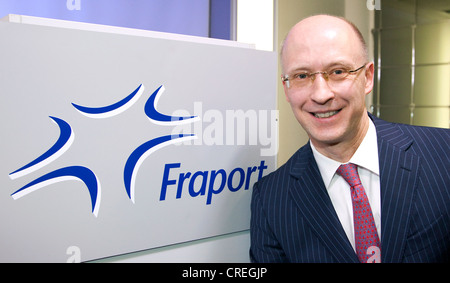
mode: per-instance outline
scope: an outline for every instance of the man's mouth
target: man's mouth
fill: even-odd
[[[317,118],[328,118],[335,115],[339,112],[341,111],[339,110],[335,111],[332,111],[320,113],[311,113]]]

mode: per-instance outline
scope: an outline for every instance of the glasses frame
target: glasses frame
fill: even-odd
[[[327,71],[317,71],[319,72],[310,73],[306,72],[301,74],[307,75],[307,77],[311,79],[311,81],[312,83],[315,79],[315,75],[320,74],[322,74],[326,81],[327,80],[328,82],[329,76],[329,75]],[[345,71],[347,72],[346,76],[341,79],[343,79],[347,78],[350,74],[353,74],[359,71],[367,65],[369,63],[365,63],[357,69]],[[286,83],[287,88],[290,88],[290,83],[291,77],[290,79],[289,75],[285,75],[281,77],[281,78],[284,83]]]

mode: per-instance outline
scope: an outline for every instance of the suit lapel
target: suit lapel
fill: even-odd
[[[309,143],[298,152],[298,158],[291,170],[291,175],[298,179],[290,190],[290,194],[310,228],[321,241],[338,262],[358,262],[358,259],[344,231],[332,204],[325,187]]]
[[[408,230],[409,226],[409,217],[413,199],[414,191],[417,185],[417,180],[419,164],[418,157],[408,151],[412,145],[412,139],[401,132],[395,124],[388,123],[376,118],[371,117],[377,129],[380,175],[381,203],[381,248],[382,262],[400,262],[402,258]]]
[[[409,228],[409,217],[413,201],[414,193],[418,183],[419,167],[419,158],[409,151],[413,144],[412,139],[401,131],[396,124],[389,123],[369,115],[375,125],[377,133],[379,158],[381,199],[381,248],[382,262],[401,262]],[[338,262],[358,262],[357,256],[348,240],[328,195],[310,146],[308,142],[298,153],[297,161],[293,164],[290,174],[298,180],[290,189],[290,193],[304,219],[315,234],[323,243]]]

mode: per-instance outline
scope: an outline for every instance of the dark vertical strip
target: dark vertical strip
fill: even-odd
[[[210,0],[209,7],[210,14],[209,23],[209,37],[212,38],[231,40],[232,35],[231,30],[232,22],[231,24],[232,16],[232,0]]]

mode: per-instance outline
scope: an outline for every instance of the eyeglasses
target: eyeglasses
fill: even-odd
[[[286,83],[287,88],[293,88],[295,89],[306,88],[312,85],[313,80],[314,82],[316,74],[322,74],[324,78],[328,81],[329,86],[332,87],[339,85],[342,81],[350,75],[354,74],[360,70],[368,64],[366,63],[358,68],[354,70],[350,70],[342,67],[334,68],[329,69],[331,70],[325,71],[321,71],[312,73],[304,72],[298,73],[291,76],[286,75],[282,77],[282,81]]]

